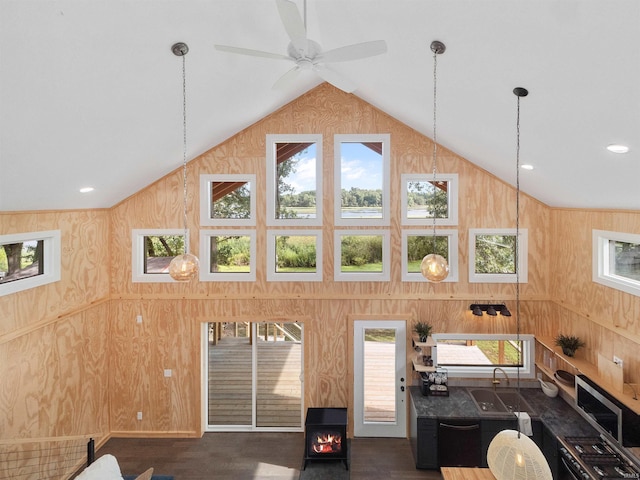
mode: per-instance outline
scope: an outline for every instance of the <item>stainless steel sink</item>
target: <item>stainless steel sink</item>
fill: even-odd
[[[467,390],[479,411],[487,414],[494,413],[511,413],[519,410],[531,414],[536,413],[518,392],[513,390],[503,390],[499,389],[495,391],[491,389],[481,388],[471,388]]]

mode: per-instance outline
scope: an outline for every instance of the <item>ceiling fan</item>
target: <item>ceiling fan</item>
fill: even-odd
[[[356,89],[356,85],[349,79],[327,66],[327,64],[361,59],[385,53],[387,49],[385,40],[370,41],[346,46],[323,52],[320,45],[307,37],[306,24],[306,0],[304,5],[305,21],[303,21],[297,6],[292,0],[276,0],[277,6],[281,20],[290,39],[286,55],[224,45],[215,45],[216,50],[245,55],[269,58],[294,62],[295,66],[288,71],[277,80],[273,86],[274,89],[287,88],[303,70],[310,70],[314,72],[324,80],[347,93],[351,93]]]

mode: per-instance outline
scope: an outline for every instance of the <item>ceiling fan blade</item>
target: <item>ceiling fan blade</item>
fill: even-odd
[[[272,87],[273,90],[281,89],[285,89],[295,81],[301,70],[297,64],[296,66],[289,70],[284,74],[276,81]]]
[[[297,6],[294,2],[287,0],[276,0],[277,5],[281,20],[289,37],[293,41],[306,38],[306,28]]]
[[[357,89],[356,85],[350,80],[341,74],[325,66],[319,65],[314,69],[319,76],[324,80],[331,84],[337,88],[346,92],[347,93],[351,93]]]
[[[231,53],[240,54],[250,56],[261,57],[294,61],[291,57],[279,54],[244,48],[224,45],[215,45],[215,48],[218,50]]]
[[[360,59],[382,54],[387,52],[387,46],[385,40],[379,40],[377,41],[372,41],[340,47],[323,53],[322,57],[322,61],[327,62],[340,62]]]

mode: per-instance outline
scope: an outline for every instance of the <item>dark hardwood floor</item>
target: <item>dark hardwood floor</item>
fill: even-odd
[[[152,466],[157,474],[174,475],[175,480],[231,479],[235,480],[256,479],[281,480],[298,480],[303,458],[304,433],[248,432],[233,433],[207,433],[200,439],[110,439],[96,454],[96,458],[108,452],[116,456],[124,474],[138,474]],[[350,441],[350,480],[377,480],[404,479],[441,480],[441,475],[436,471],[416,470],[408,439],[357,438]]]

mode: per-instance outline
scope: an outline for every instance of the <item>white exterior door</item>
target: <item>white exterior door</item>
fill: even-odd
[[[354,435],[364,437],[406,437],[407,388],[406,375],[406,322],[402,320],[354,320]]]

